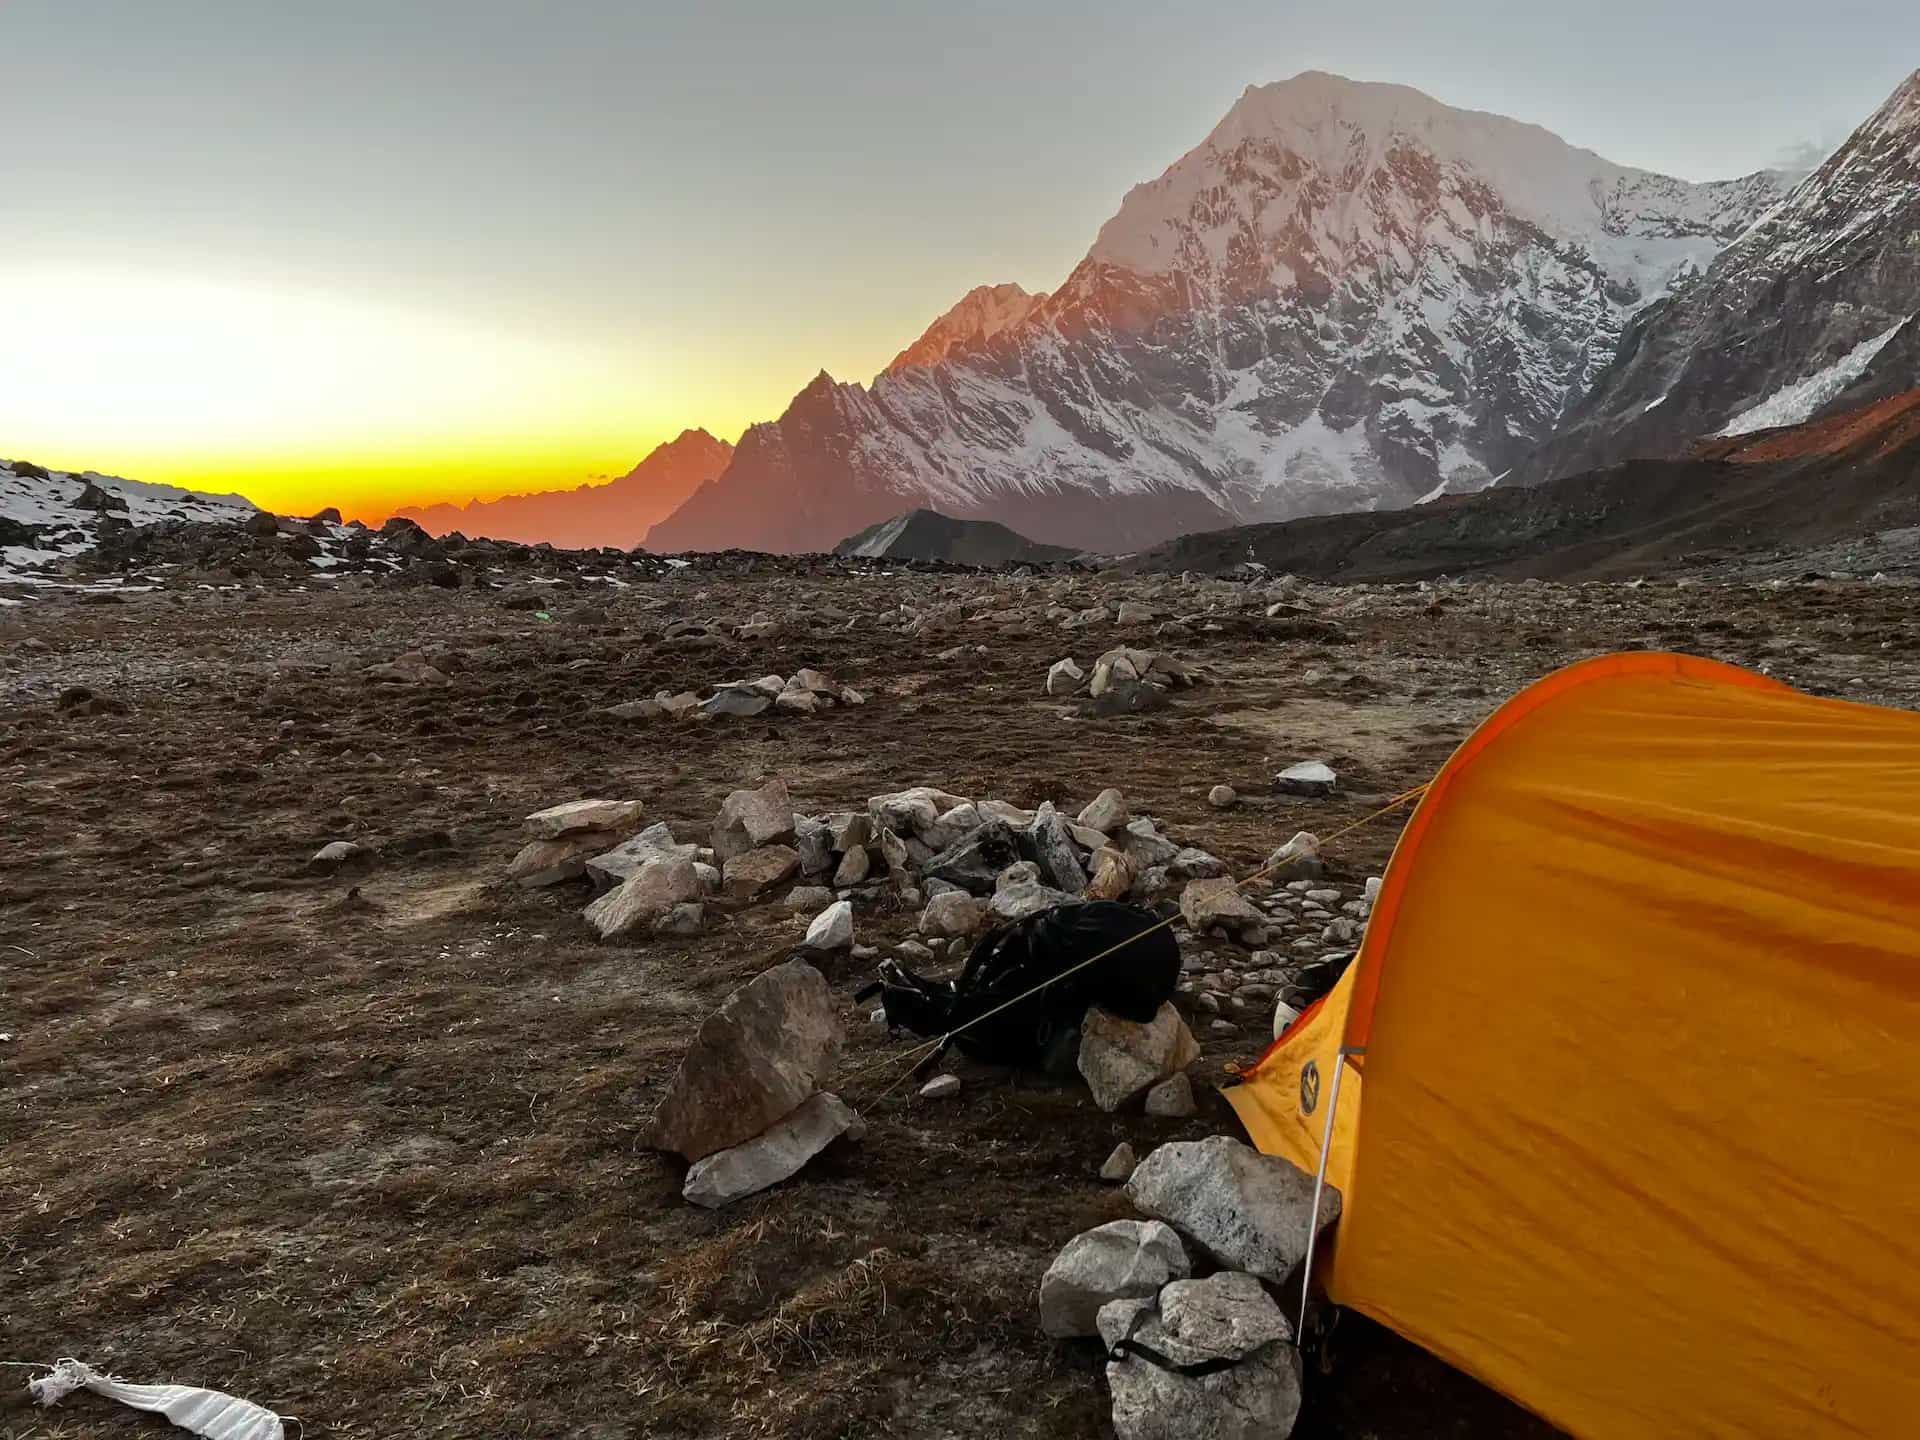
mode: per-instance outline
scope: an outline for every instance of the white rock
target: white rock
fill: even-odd
[[[635,823],[644,812],[644,802],[633,800],[586,799],[557,805],[525,817],[524,826],[536,838],[553,839],[574,831],[618,831]]]
[[[917,926],[925,934],[947,937],[961,937],[973,935],[984,925],[987,912],[985,903],[961,891],[949,890],[930,896]]]
[[[1292,1432],[1301,1406],[1301,1368],[1298,1352],[1289,1345],[1274,1341],[1225,1368],[1202,1376],[1188,1376],[1132,1354],[1105,1365],[1112,1401],[1111,1416],[1116,1440],[1281,1440]],[[1159,1351],[1168,1340],[1157,1313],[1136,1319],[1136,1312],[1151,1310],[1151,1301],[1123,1300],[1104,1306],[1097,1319],[1102,1335],[1130,1335],[1139,1343]]]
[[[761,1134],[738,1145],[703,1157],[689,1169],[683,1188],[683,1198],[706,1208],[716,1208],[770,1187],[798,1172],[809,1160],[842,1134],[861,1131],[860,1119],[836,1095],[817,1092]]]
[[[1056,662],[1048,671],[1045,688],[1047,694],[1051,696],[1071,695],[1077,692],[1085,678],[1085,673],[1070,657]]]
[[[1276,1001],[1273,1019],[1273,1038],[1277,1039],[1298,1020],[1302,1012],[1282,1001]]]
[[[1137,1161],[1133,1147],[1128,1142],[1122,1141],[1114,1149],[1099,1170],[1099,1178],[1110,1183],[1122,1183],[1130,1177],[1137,1165]]]
[[[1236,791],[1230,786],[1223,784],[1217,784],[1210,789],[1207,798],[1210,805],[1218,809],[1228,809],[1236,805],[1239,797]]]
[[[1128,827],[1131,818],[1124,793],[1115,787],[1102,790],[1080,813],[1078,823],[1109,836],[1117,834]]]
[[[1323,762],[1311,761],[1292,765],[1276,776],[1275,785],[1283,793],[1307,796],[1323,796],[1331,793],[1337,782],[1337,773]]]
[[[1099,1109],[1110,1113],[1192,1063],[1199,1055],[1199,1046],[1171,1002],[1162,1004],[1152,1021],[1143,1025],[1115,1015],[1098,1006],[1090,1007],[1083,1020],[1077,1063]]]
[[[776,779],[754,790],[741,789],[731,792],[720,809],[712,829],[712,847],[722,863],[757,847],[793,837],[795,817],[785,780]]]
[[[1226,1271],[1201,1280],[1173,1280],[1158,1293],[1158,1316],[1163,1346],[1155,1346],[1177,1365],[1197,1365],[1213,1360],[1236,1360],[1276,1341],[1290,1341],[1293,1333],[1283,1313],[1257,1278],[1246,1272]]]
[[[836,888],[845,888],[857,885],[865,881],[871,871],[871,861],[868,851],[863,847],[857,846],[846,851],[834,872],[833,883]]]
[[[1199,1141],[1167,1143],[1146,1156],[1128,1183],[1127,1194],[1138,1209],[1170,1224],[1204,1248],[1221,1265],[1244,1270],[1276,1284],[1283,1282],[1304,1255],[1315,1180],[1284,1159],[1262,1154],[1224,1135]],[[1336,1220],[1340,1209],[1339,1191],[1328,1185],[1321,1200],[1321,1228]]]
[[[933,1077],[922,1086],[919,1092],[920,1098],[931,1099],[949,1098],[958,1094],[961,1089],[961,1082],[957,1076],[949,1073],[944,1073]]]
[[[1039,1294],[1042,1330],[1051,1337],[1062,1338],[1096,1335],[1099,1308],[1116,1299],[1154,1297],[1167,1282],[1188,1276],[1190,1264],[1179,1238],[1170,1227],[1157,1221],[1119,1220],[1097,1227],[1070,1240],[1044,1273]]]
[[[650,924],[680,903],[698,900],[704,892],[693,861],[680,858],[651,860],[642,865],[629,879],[591,903],[584,912],[584,917],[602,938],[615,938]]]
[[[808,948],[823,951],[834,951],[851,948],[854,938],[853,908],[851,902],[843,900],[835,903],[819,914],[810,925],[803,944]]]

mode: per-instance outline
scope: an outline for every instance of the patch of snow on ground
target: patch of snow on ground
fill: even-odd
[[[1766,429],[1802,423],[1864,373],[1876,355],[1909,321],[1904,319],[1877,335],[1861,342],[1840,359],[1797,382],[1787,386],[1734,417],[1718,434],[1729,438]]]

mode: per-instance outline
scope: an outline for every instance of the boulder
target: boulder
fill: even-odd
[[[864,1128],[858,1116],[833,1093],[815,1093],[756,1137],[698,1160],[688,1171],[683,1187],[683,1198],[711,1210],[760,1191],[791,1177],[830,1143],[848,1132],[857,1135]]]
[[[1087,878],[1065,821],[1049,803],[1040,807],[1033,826],[1027,833],[1028,848],[1034,861],[1040,868],[1042,879],[1057,889],[1073,896],[1083,895],[1087,885]]]
[[[1245,1272],[1224,1271],[1202,1280],[1182,1279],[1172,1281],[1158,1293],[1158,1319],[1166,1357],[1180,1365],[1198,1365],[1213,1360],[1238,1360],[1275,1341],[1290,1342],[1293,1333],[1281,1310],[1258,1279]]]
[[[722,869],[724,885],[730,894],[741,899],[752,899],[796,875],[801,870],[801,857],[797,851],[787,845],[775,844],[752,850],[728,859]]]
[[[551,839],[577,832],[595,831],[619,834],[631,829],[644,813],[643,801],[587,799],[554,806],[527,816],[524,821],[525,830],[536,838]]]
[[[1130,819],[1128,805],[1123,792],[1116,788],[1103,789],[1078,815],[1079,824],[1112,836],[1128,827]]]
[[[774,702],[776,708],[783,711],[799,713],[815,713],[823,703],[822,698],[811,690],[790,688],[782,691],[775,697]]]
[[[870,797],[867,810],[877,825],[905,836],[911,834],[925,836],[927,832],[937,830],[940,815],[968,802],[968,797],[955,795],[930,786],[916,786],[906,790]]]
[[[1150,819],[1140,817],[1127,822],[1120,843],[1141,869],[1169,865],[1180,852],[1179,848],[1159,833]]]
[[[1003,820],[994,819],[985,822],[930,859],[921,868],[922,879],[944,881],[976,894],[992,893],[1000,873],[1022,859],[1017,836]]]
[[[838,888],[845,888],[861,884],[868,876],[871,870],[871,861],[868,851],[863,847],[857,846],[846,851],[839,861],[832,878],[833,885]]]
[[[1183,1070],[1147,1090],[1144,1109],[1148,1115],[1163,1118],[1189,1118],[1198,1111],[1189,1076]]]
[[[1301,1366],[1297,1350],[1277,1340],[1255,1350],[1222,1369],[1198,1376],[1186,1375],[1133,1354],[1107,1362],[1106,1371],[1112,1399],[1111,1418],[1117,1440],[1279,1440],[1292,1432],[1301,1407]],[[1159,1353],[1168,1338],[1151,1300],[1119,1300],[1104,1307],[1097,1318],[1103,1338],[1127,1335]]]
[[[585,919],[603,939],[616,938],[651,924],[678,904],[699,900],[704,892],[693,861],[682,858],[662,858],[647,861],[629,878],[591,903],[584,912]]]
[[[599,892],[628,880],[643,864],[656,859],[697,859],[700,847],[676,842],[667,823],[659,822],[584,861],[585,872]]]
[[[1191,881],[1183,890],[1180,902],[1182,917],[1197,936],[1213,929],[1243,939],[1256,932],[1264,938],[1265,917],[1242,895],[1233,879],[1224,877]]]
[[[753,1138],[806,1101],[836,1057],[843,1039],[837,1006],[822,972],[797,958],[771,968],[735,992],[705,1020],[668,1086],[650,1126],[649,1144],[695,1161]]]
[[[1207,798],[1209,805],[1217,809],[1230,809],[1238,803],[1238,794],[1230,785],[1218,784],[1209,789]]]
[[[721,864],[756,847],[792,839],[794,813],[785,780],[775,779],[754,790],[740,789],[730,793],[720,810],[712,828],[711,846]]]
[[[773,705],[774,698],[758,687],[747,685],[731,685],[722,687],[698,708],[709,716],[753,717],[763,713]]]
[[[1090,1007],[1082,1021],[1078,1066],[1099,1108],[1110,1113],[1191,1064],[1198,1056],[1200,1048],[1183,1020],[1170,1002],[1162,1004],[1153,1020],[1143,1025],[1115,1015],[1098,1006]]]
[[[614,837],[608,832],[590,831],[565,835],[558,838],[529,840],[515,856],[508,866],[508,877],[523,887],[534,888],[554,885],[578,878],[585,873],[589,858],[605,847]]]
[[[1217,1136],[1199,1141],[1166,1143],[1145,1157],[1128,1183],[1127,1194],[1138,1210],[1169,1223],[1208,1252],[1221,1265],[1243,1270],[1276,1284],[1284,1282],[1303,1256],[1316,1181],[1284,1159],[1262,1154],[1229,1137]],[[1340,1209],[1339,1192],[1329,1185],[1322,1196],[1321,1229],[1337,1219]]]
[[[836,812],[825,817],[829,832],[831,845],[836,852],[844,853],[870,845],[874,839],[874,826],[869,815],[858,812]]]
[[[1281,793],[1313,797],[1330,795],[1338,782],[1336,772],[1323,762],[1309,761],[1290,766],[1275,777],[1275,789]]]
[[[829,827],[823,822],[797,814],[793,817],[794,847],[801,857],[801,870],[808,875],[822,874],[834,869],[835,859]]]
[[[822,951],[837,951],[851,948],[854,938],[853,908],[851,902],[843,900],[835,903],[819,914],[810,925],[803,943],[807,948]]]
[[[1070,657],[1057,662],[1050,667],[1046,678],[1045,691],[1050,696],[1072,695],[1078,691],[1085,678],[1085,673]]]
[[[1302,831],[1297,833],[1285,844],[1270,854],[1264,867],[1272,884],[1294,880],[1319,878],[1324,870],[1317,837],[1311,833]]]
[[[987,907],[982,901],[962,891],[948,890],[931,896],[921,916],[918,928],[925,934],[944,937],[964,937],[974,935],[985,923]]]
[[[990,913],[1002,921],[1014,921],[1071,901],[1075,898],[1065,893],[1037,883],[1021,882],[998,889],[989,902]]]
[[[1042,1279],[1039,1294],[1042,1330],[1051,1337],[1064,1338],[1097,1335],[1097,1316],[1102,1306],[1115,1300],[1156,1296],[1165,1284],[1190,1274],[1189,1260],[1176,1232],[1159,1221],[1120,1220],[1101,1225],[1072,1239],[1049,1266]]]

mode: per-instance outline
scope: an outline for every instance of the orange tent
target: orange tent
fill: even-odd
[[[1586,661],[1541,680],[1490,717],[1437,775],[1395,850],[1360,955],[1335,993],[1284,1035],[1229,1096],[1258,1146],[1315,1169],[1333,1067],[1347,1061],[1328,1168],[1345,1202],[1324,1279],[1333,1300],[1369,1314],[1580,1437],[1888,1436],[1915,1433],[1920,1418],[1920,715],[1806,696],[1756,674],[1690,657],[1637,653]]]

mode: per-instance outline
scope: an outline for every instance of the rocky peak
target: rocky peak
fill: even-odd
[[[933,322],[914,343],[899,353],[887,368],[888,374],[912,366],[938,363],[957,350],[985,342],[1021,323],[1046,297],[1044,293],[1032,294],[1016,283],[978,286],[968,292],[959,302]]]

